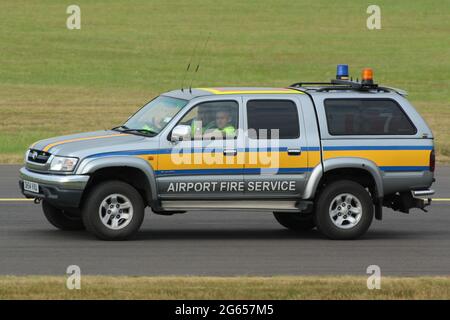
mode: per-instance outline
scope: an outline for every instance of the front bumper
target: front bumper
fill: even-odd
[[[90,177],[86,175],[63,175],[45,174],[33,172],[24,167],[20,169],[20,176],[19,185],[22,193],[28,198],[35,198],[44,199],[55,206],[64,208],[69,207],[78,207],[84,190]],[[24,190],[23,185],[24,180],[37,183],[39,184],[39,193],[36,193]]]

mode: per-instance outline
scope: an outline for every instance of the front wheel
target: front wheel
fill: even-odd
[[[67,210],[59,209],[48,203],[47,201],[43,200],[42,203],[42,208],[45,216],[50,223],[57,228],[61,230],[84,230],[84,225],[81,216],[78,212],[74,212]]]
[[[316,208],[315,219],[317,227],[324,235],[331,239],[343,240],[346,239],[355,239],[363,235],[369,228],[373,218],[373,203],[370,195],[366,189],[358,183],[347,180],[343,180],[334,182],[325,187],[318,197]]]
[[[94,187],[90,191],[82,210],[82,217],[87,230],[93,234],[98,238],[104,240],[125,240],[135,236],[143,221],[145,208],[143,200],[138,191],[130,185],[121,181],[106,181]]]

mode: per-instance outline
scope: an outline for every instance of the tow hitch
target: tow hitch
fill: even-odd
[[[416,208],[420,209],[425,212],[429,212],[425,208],[430,205],[432,200],[429,196],[434,195],[434,190],[426,189],[428,190],[415,190],[411,192],[401,192],[391,195],[384,197],[383,201],[383,205],[391,208],[395,211],[401,211],[399,212],[409,213],[410,208]]]

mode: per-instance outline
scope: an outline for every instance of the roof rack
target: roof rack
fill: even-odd
[[[381,87],[376,84],[368,82],[361,82],[349,80],[333,79],[329,82],[301,82],[295,83],[289,86],[291,88],[303,88],[307,90],[314,90],[317,92],[322,92],[338,90],[346,90],[364,91],[377,90],[375,91],[389,92],[393,89],[385,87]]]
[[[352,77],[349,80],[349,70],[348,65],[344,64],[337,65],[336,79],[333,79],[328,82],[298,82],[289,86],[289,88],[304,91],[313,90],[317,92],[337,91],[341,90],[346,92],[350,90],[368,92],[368,91],[387,92],[395,92],[400,95],[406,96],[407,92],[403,90],[389,87],[382,87],[373,82],[373,70],[370,68],[363,68],[361,82],[357,78],[354,82]]]

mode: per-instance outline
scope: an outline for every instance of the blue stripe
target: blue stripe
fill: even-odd
[[[252,148],[238,149],[238,151],[253,152],[266,152],[270,151],[279,152],[286,152],[291,148],[285,147],[272,148],[270,147],[267,148],[261,147],[257,148]],[[302,151],[320,151],[320,147],[306,147],[302,146],[304,147],[300,147],[298,148]],[[296,147],[291,147],[294,148]]]
[[[324,146],[323,149],[325,151],[341,151],[362,150],[431,150],[434,148],[431,146]]]
[[[154,172],[158,175],[211,175],[232,174],[236,175],[241,174],[265,174],[263,173],[272,174],[296,174],[308,172],[312,171],[312,168],[246,168],[239,169],[191,169],[169,170],[159,170]],[[424,171],[429,170],[429,166],[383,166],[379,167],[382,171],[387,171],[391,172],[398,171],[404,172],[405,171]]]
[[[86,158],[93,158],[113,156],[122,156],[145,155],[170,154],[174,152],[178,154],[183,154],[183,152],[191,153],[216,152],[221,152],[225,149],[221,147],[204,147],[206,148],[201,148],[175,149],[150,149],[122,151],[116,151],[100,153],[87,156]],[[289,149],[286,147],[272,148],[238,148],[237,151],[240,152],[271,152],[269,151],[278,152],[284,152]],[[320,147],[299,147],[303,151],[320,151]]]
[[[179,170],[159,170],[155,171],[156,175],[199,175],[204,174],[208,175],[219,174],[242,174],[242,169],[183,169]]]
[[[430,170],[429,167],[430,166],[379,166],[380,170],[385,171],[400,171],[404,172],[405,171],[425,171]]]
[[[236,174],[234,175],[243,174],[262,174],[266,173],[277,174],[295,174],[307,172],[312,170],[312,168],[269,168],[265,169],[259,168],[246,168],[248,169],[241,168],[236,169],[191,169],[169,170],[159,170],[155,171],[156,175],[210,175],[219,174],[217,175],[226,174]]]
[[[302,147],[301,150],[304,151],[320,151],[320,147]]]
[[[257,148],[252,148],[238,149],[238,151],[243,152],[281,152],[286,151],[289,149],[286,147],[255,147]]]

